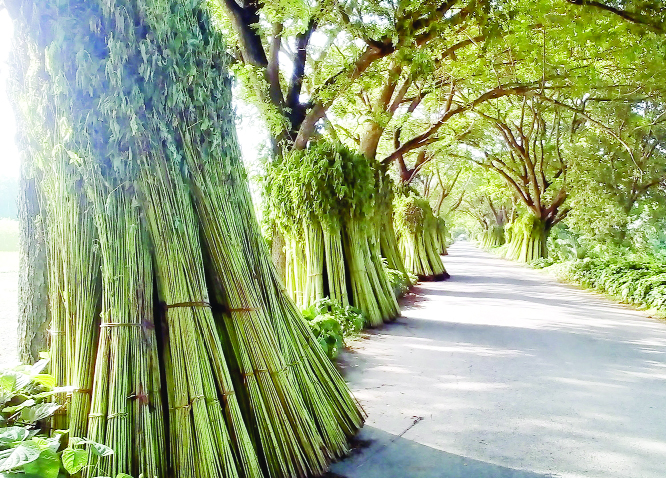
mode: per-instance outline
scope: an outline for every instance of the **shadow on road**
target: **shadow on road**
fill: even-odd
[[[666,457],[666,324],[578,289],[563,286],[539,272],[510,264],[467,246],[453,249],[444,262],[452,277],[448,282],[420,284],[403,303],[403,318],[371,331],[341,356],[340,365],[355,394],[368,412],[368,427],[360,436],[372,445],[333,468],[334,472],[349,478],[530,477],[561,476],[595,478],[663,478]],[[415,417],[424,419],[405,433]]]
[[[326,478],[520,478],[551,478],[553,475],[545,475],[503,467],[441,451],[369,426],[363,429],[357,438],[356,447],[349,458],[342,462],[334,464]]]

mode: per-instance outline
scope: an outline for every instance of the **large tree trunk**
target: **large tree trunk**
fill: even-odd
[[[42,209],[41,176],[35,162],[35,145],[30,136],[34,126],[24,114],[16,114],[17,132],[16,141],[21,151],[21,168],[18,201],[19,239],[18,315],[18,357],[21,362],[32,363],[39,359],[39,352],[47,352],[49,344],[49,316],[48,293],[47,248],[45,233],[45,219]],[[20,103],[21,92],[26,89],[27,76],[23,66],[28,63],[30,50],[21,35],[15,35],[12,54],[10,60],[15,74],[9,78],[7,86],[11,103],[15,112],[23,111],[30,106]],[[15,18],[20,12],[20,2],[7,1],[6,7]]]
[[[22,165],[18,203],[19,207],[19,272],[18,295],[19,306],[18,325],[18,357],[21,362],[28,363],[33,363],[39,359],[39,353],[48,351],[49,344],[49,327],[46,242],[40,208],[40,194],[37,181],[30,169],[29,160],[24,157]]]
[[[364,124],[363,131],[360,136],[361,140],[359,147],[359,152],[371,160],[375,160],[379,142],[384,130],[380,125],[373,121],[369,121]]]

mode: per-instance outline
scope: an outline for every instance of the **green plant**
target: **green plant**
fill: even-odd
[[[538,258],[531,262],[530,265],[534,268],[538,269],[542,269],[550,266],[554,264],[555,263],[553,259],[551,258]]]
[[[42,372],[49,362],[46,356],[34,365],[22,365],[9,370],[0,370],[0,476],[4,478],[60,478],[76,474],[89,465],[90,456],[110,456],[114,451],[106,446],[83,438],[73,437],[67,439],[69,430],[55,430],[51,434],[47,434],[47,422],[55,414],[62,411],[61,405],[52,402],[54,395],[72,391],[55,386],[55,378]],[[118,478],[125,478],[129,475],[118,475]]]
[[[313,305],[303,311],[303,315],[311,328],[315,336],[328,357],[334,359],[344,345],[344,339],[354,335],[360,331],[365,324],[365,319],[361,311],[351,306],[342,306],[331,300],[327,298],[316,301]]]
[[[659,309],[663,311],[666,307],[666,264],[658,261],[640,258],[623,258],[619,259],[614,257],[600,258],[588,258],[555,264],[552,270],[562,279],[573,282],[609,295],[623,302],[632,304],[641,307]]]
[[[391,286],[396,296],[399,297],[403,296],[410,288],[414,284],[418,281],[418,277],[410,272],[404,273],[390,268],[385,265],[385,269]]]

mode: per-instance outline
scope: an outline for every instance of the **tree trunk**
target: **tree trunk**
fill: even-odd
[[[378,145],[384,129],[374,121],[369,121],[364,126],[364,130],[361,135],[361,140],[359,148],[359,152],[371,160],[375,160]]]
[[[39,353],[48,351],[49,343],[49,315],[48,311],[47,266],[46,244],[42,219],[40,215],[40,194],[37,180],[29,171],[28,159],[24,157],[21,173],[18,203],[19,207],[19,271],[18,294],[19,307],[18,326],[18,357],[21,362],[28,363],[33,363],[39,359]]]
[[[19,244],[18,309],[18,357],[21,362],[34,363],[39,357],[39,353],[48,351],[49,341],[49,324],[47,246],[45,234],[45,220],[41,208],[42,200],[40,186],[41,178],[34,163],[34,146],[29,135],[34,131],[33,124],[22,115],[16,114],[17,130],[16,142],[21,152],[21,168],[18,200]],[[30,49],[21,36],[15,34],[10,59],[14,75],[9,78],[7,86],[10,102],[16,112],[27,106],[20,103],[22,89],[26,89],[26,72],[23,67],[28,63]],[[21,2],[14,0],[4,2],[11,16],[15,18],[20,14]]]

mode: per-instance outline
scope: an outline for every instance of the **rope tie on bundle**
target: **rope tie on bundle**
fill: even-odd
[[[118,412],[116,413],[107,414],[103,413],[89,413],[88,416],[89,419],[100,418],[105,418],[109,420],[117,418],[124,418],[129,416],[128,412]]]
[[[164,308],[168,310],[172,308],[180,308],[201,307],[212,308],[211,303],[204,301],[193,301],[189,302],[183,302],[171,304],[164,304]]]
[[[112,413],[107,415],[107,420],[110,420],[118,418],[124,418],[129,416],[128,412],[115,412],[117,413]]]
[[[222,395],[222,400],[224,404],[225,407],[228,407],[229,397],[236,394],[234,390],[228,390],[223,392],[222,391],[221,397]]]
[[[67,394],[70,395],[71,395],[75,393],[88,394],[92,394],[92,390],[90,389],[78,388],[74,388]]]
[[[190,401],[184,405],[173,407],[169,407],[170,412],[171,411],[184,410],[190,410],[196,401],[199,401],[206,400],[206,397],[203,395],[199,395],[192,397]],[[219,401],[215,399],[214,399],[210,401],[212,402],[210,403]]]

